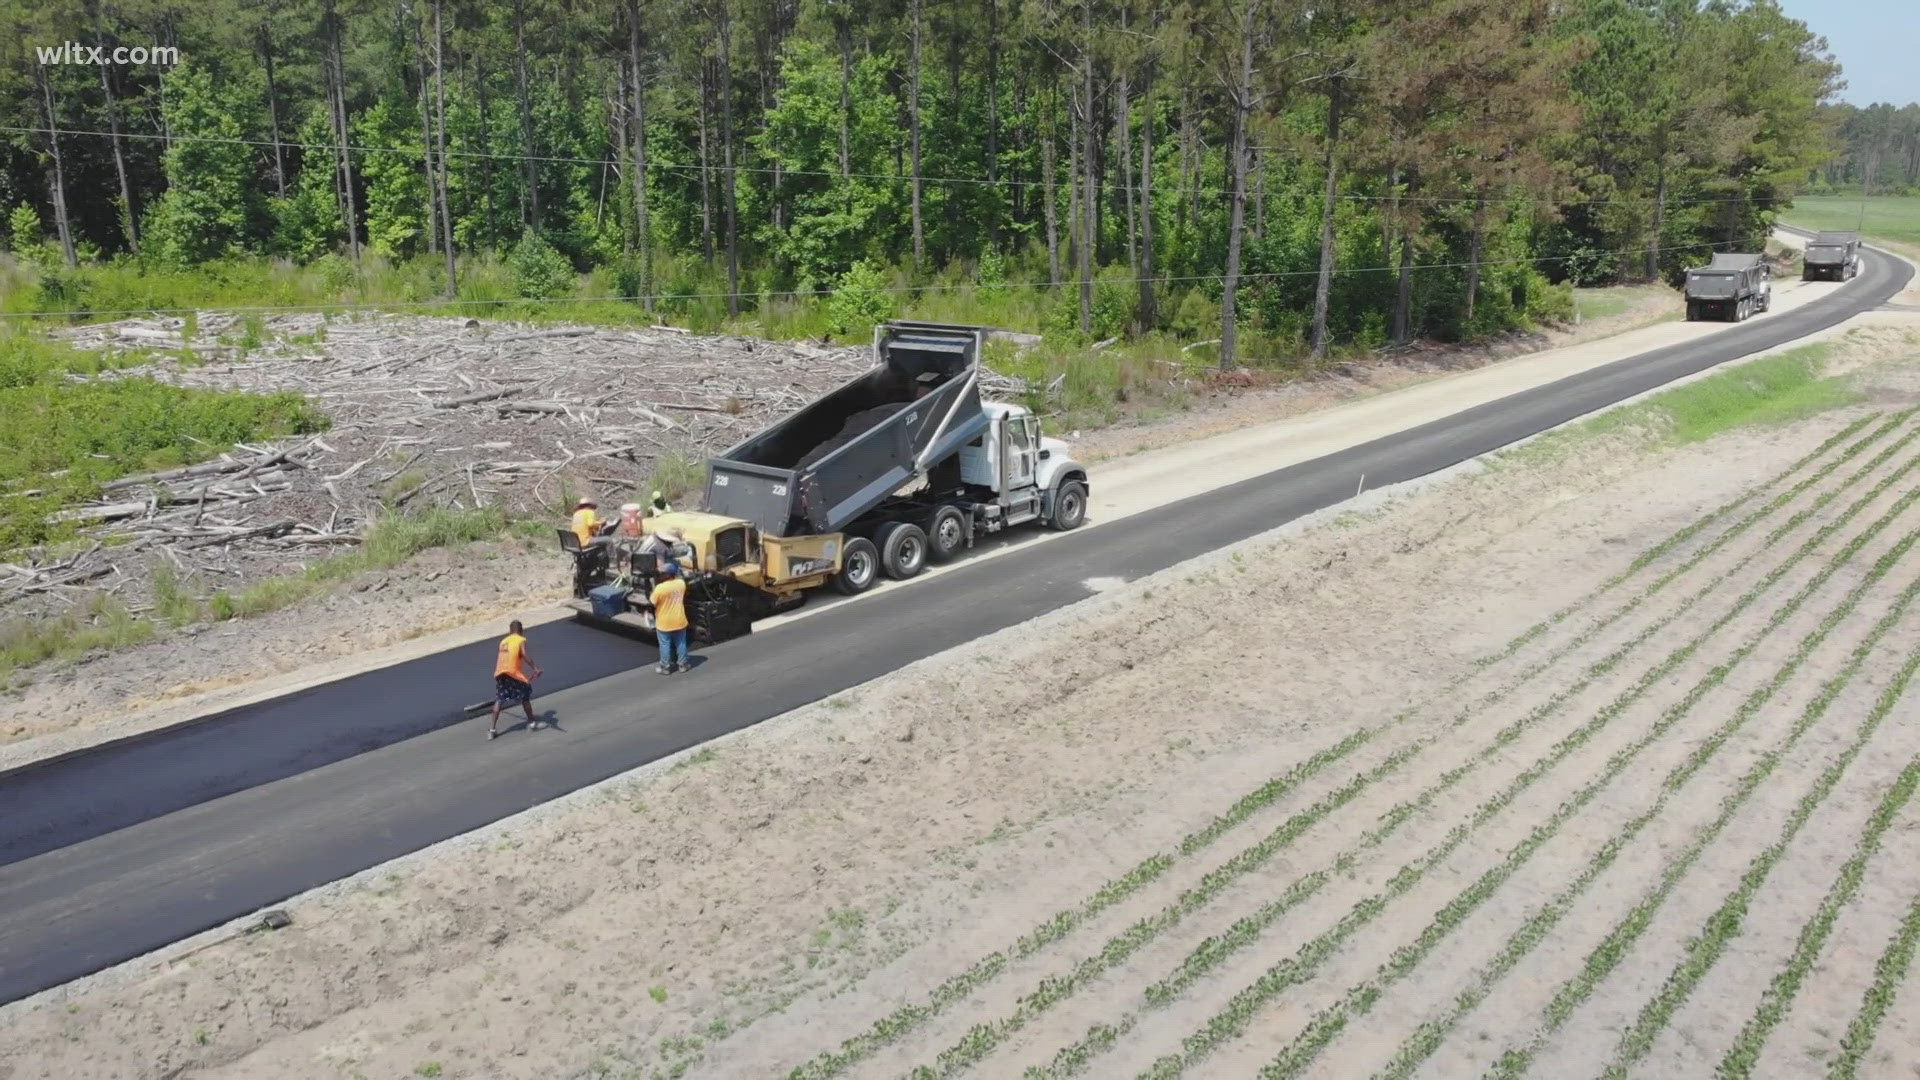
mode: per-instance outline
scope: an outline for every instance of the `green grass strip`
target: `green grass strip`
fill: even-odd
[[[1883,490],[1914,467],[1912,459],[1799,548],[1781,568],[1745,593],[1730,611],[1640,679],[1480,808],[1468,821],[1454,827],[1440,845],[1399,869],[1385,889],[1358,904],[1338,924],[1305,944],[1291,957],[1273,965],[1197,1032],[1184,1039],[1182,1053],[1163,1057],[1141,1076],[1161,1080],[1176,1076],[1228,1038],[1239,1036],[1255,1011],[1283,990],[1306,980],[1318,964],[1395,899],[1411,890],[1428,869],[1450,856],[1478,826],[1510,804],[1523,790],[1627,708],[1634,700],[1693,654],[1705,640],[1741,612],[1832,532],[1855,516]],[[1703,694],[1723,678],[1731,664],[1715,668],[1641,737],[1615,753],[1601,774],[1564,802],[1501,861],[1451,902],[1409,949],[1427,949],[1483,901],[1648,746],[1667,732]],[[1920,495],[1917,488],[1854,540],[1783,606],[1739,655],[1743,655],[1787,618],[1842,565]]]
[[[1353,864],[1360,853],[1381,843],[1400,825],[1425,809],[1434,799],[1617,666],[1629,654],[1748,565],[1777,541],[1920,435],[1915,431],[1882,451],[1866,468],[1771,532],[1761,546],[1585,672],[1581,678],[1501,732],[1473,758],[1446,773],[1420,795],[1389,810],[1355,849],[1342,855],[1333,865],[1295,881],[1288,889],[1221,935],[1203,941],[1174,972],[1147,989],[1148,1005],[1161,1006],[1254,939],[1272,923]],[[1445,735],[1443,731],[1403,748],[1368,772],[1283,824],[1256,849],[1258,860],[1234,860],[1176,899],[1173,905],[1131,926],[1065,976],[1047,978],[1007,1018],[973,1027],[960,1041],[940,1054],[940,1070],[921,1067],[913,1076],[947,1075],[986,1056],[994,1047],[1091,978],[1120,962],[1158,933],[1212,899],[1242,873],[1261,864],[1292,839]],[[1841,518],[1817,531],[1774,575],[1778,577],[1915,466],[1912,460],[1894,474],[1882,480]],[[1463,725],[1503,696],[1499,692],[1463,711],[1447,730]],[[1055,1058],[1066,1064],[1089,1057],[1083,1040],[1060,1051]],[[1738,605],[1696,639],[1695,647],[1740,613]],[[1592,720],[1578,742],[1561,748],[1567,754],[1600,728]],[[1681,567],[1661,580],[1662,585],[1687,568]],[[1676,654],[1668,663],[1678,665],[1687,657]]]
[[[1777,840],[1753,860],[1736,889],[1729,894],[1688,945],[1681,960],[1657,994],[1642,1009],[1633,1026],[1620,1039],[1614,1059],[1602,1076],[1610,1078],[1626,1077],[1627,1067],[1643,1058],[1672,1017],[1742,929],[1744,918],[1752,899],[1818,803],[1803,799]],[[1890,820],[1911,793],[1920,762],[1916,761],[1906,770],[1876,812],[1858,844],[1864,850],[1876,847]],[[1874,707],[1877,714],[1892,709],[1920,661],[1918,652]],[[1816,789],[1829,788],[1828,777],[1839,778],[1831,768]]]
[[[1829,1080],[1854,1080],[1861,1064],[1872,1044],[1879,1025],[1892,1006],[1900,984],[1905,978],[1920,939],[1920,896],[1917,896],[1909,908],[1896,934],[1876,962],[1874,978],[1863,995],[1861,1008],[1852,1021],[1841,1043],[1841,1053],[1829,1070]]]
[[[923,1003],[903,1005],[868,1029],[791,1071],[789,1080],[829,1080],[966,998],[1001,974],[1011,960],[1025,959],[1157,879],[1178,860],[1202,850],[1324,769],[1412,717],[1418,706],[1380,725],[1358,731],[1242,797],[1229,811],[1182,840],[1176,854],[1158,853],[1105,886],[1077,908],[1063,910],[1021,939],[1011,950],[993,952],[938,986]],[[995,1026],[999,1033],[988,1040],[975,1029],[961,1041],[969,1050],[948,1049],[941,1057],[954,1069],[980,1056],[1043,1009],[1062,1000],[1097,970],[1090,965],[1101,956],[1109,957],[1102,969],[1144,944],[1170,921],[1149,932],[1137,923],[1062,980],[1049,980],[1022,1000],[1019,1014]],[[1271,852],[1357,795],[1367,785],[1390,773],[1440,737],[1436,735],[1393,754],[1386,761],[1275,830],[1260,846],[1285,836]],[[1764,487],[1675,532],[1581,601],[1515,639],[1501,655],[1510,655],[1556,622],[1637,574],[1661,555],[1695,535],[1708,522],[1737,508]],[[1918,410],[1907,410],[1894,416],[1849,447],[1837,459],[1733,526],[1696,557],[1712,552],[1910,419]],[[1561,648],[1514,683],[1517,687],[1657,592],[1687,568],[1681,567],[1667,574],[1626,607]],[[1768,482],[1775,483],[1810,464],[1875,419],[1871,415],[1853,423]],[[1871,460],[1848,484],[1858,480],[1920,434],[1912,431]],[[1456,718],[1450,727],[1457,727],[1510,691],[1497,691]],[[1770,541],[1826,503],[1824,499],[1773,533]],[[1463,684],[1476,673],[1453,680],[1448,689]]]
[[[1375,1080],[1397,1080],[1408,1075],[1438,1048],[1459,1020],[1488,996],[1494,986],[1558,924],[1579,897],[1666,807],[1670,800],[1722,745],[1785,686],[1837,625],[1912,547],[1920,534],[1910,534],[1877,561],[1871,571],[1805,640],[1791,659],[1765,685],[1742,701],[1733,724],[1720,730],[1669,773],[1654,804],[1630,822],[1595,855],[1584,872],[1531,917],[1509,939],[1501,951],[1476,974],[1472,986],[1457,997],[1445,1013],[1420,1025]],[[1783,745],[1762,755],[1723,801],[1717,818],[1698,832],[1683,851],[1668,862],[1658,883],[1621,924],[1643,928],[1654,909],[1664,902],[1680,879],[1807,731],[1824,716],[1832,701],[1859,671],[1872,651],[1920,594],[1920,581],[1915,581],[1854,649],[1840,674],[1825,684],[1789,731]],[[1619,934],[1589,960],[1589,971],[1612,970],[1629,938]],[[1871,720],[1856,733],[1856,748],[1870,736],[1875,725]]]

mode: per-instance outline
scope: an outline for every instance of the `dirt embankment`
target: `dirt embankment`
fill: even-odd
[[[1552,1077],[1610,1062],[1651,1075],[1701,1075],[1744,1046],[1769,1076],[1857,1052],[1873,1070],[1916,1056],[1912,1026],[1861,1005],[1892,997],[1920,829],[1911,776],[1920,522],[1920,422],[1904,408],[1919,381],[1914,362],[1866,371],[1868,403],[1785,428],[1741,432],[1661,455],[1629,433],[1426,485],[1212,554],[297,901],[291,929],[148,959],[0,1013],[0,1042],[19,1077],[110,1076],[892,1076],[923,1065],[934,1075],[1241,1075],[1480,1074],[1502,1057]]]

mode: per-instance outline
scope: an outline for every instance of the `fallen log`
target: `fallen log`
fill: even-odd
[[[276,536],[290,531],[298,524],[290,518],[257,527],[240,529],[240,531],[224,535],[211,537],[184,546],[191,548],[197,548],[228,543],[236,540],[258,536],[267,537]]]
[[[510,396],[521,392],[525,387],[511,387],[500,389],[480,392],[444,400],[432,401],[432,407],[446,409],[490,401]]]

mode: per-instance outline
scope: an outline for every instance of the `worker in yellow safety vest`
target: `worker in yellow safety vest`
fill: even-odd
[[[601,524],[597,515],[597,503],[590,497],[583,497],[577,503],[571,519],[571,527],[583,549],[591,545]]]

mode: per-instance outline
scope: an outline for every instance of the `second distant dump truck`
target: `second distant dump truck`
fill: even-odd
[[[1068,444],[1042,435],[1038,418],[1024,406],[982,401],[979,384],[985,327],[892,321],[875,329],[875,367],[709,461],[705,511],[664,513],[648,519],[649,529],[674,534],[693,551],[687,606],[696,640],[715,641],[745,633],[753,619],[799,604],[809,590],[826,585],[848,596],[865,591],[884,576],[902,580],[959,554],[982,536],[1025,523],[1070,531],[1085,521],[1089,491],[1087,470],[1070,456]],[[583,618],[651,630],[649,559],[610,559],[606,577],[571,604]]]
[[[1816,234],[1804,250],[1802,280],[1846,281],[1857,275],[1861,267],[1860,239],[1855,232],[1825,231]]]
[[[1739,322],[1770,308],[1770,269],[1760,254],[1713,254],[1709,266],[1687,270],[1685,281],[1686,318],[1689,322],[1710,319]]]

